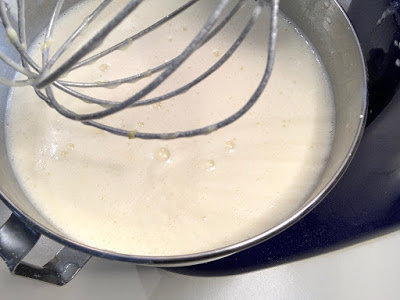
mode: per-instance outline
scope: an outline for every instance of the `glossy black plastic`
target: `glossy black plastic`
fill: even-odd
[[[353,0],[348,13],[358,35],[365,55],[369,73],[369,107],[368,124],[358,150],[348,170],[337,185],[319,206],[292,227],[275,237],[259,245],[224,259],[206,264],[171,270],[181,273],[203,276],[215,276],[241,273],[269,267],[320,254],[350,245],[400,228],[400,94],[399,90],[400,70],[396,63],[400,56],[400,49],[398,45],[400,40],[399,7],[400,1],[376,0]],[[387,15],[378,25],[379,20],[386,11]]]

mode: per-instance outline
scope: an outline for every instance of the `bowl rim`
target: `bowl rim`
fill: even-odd
[[[362,79],[363,83],[362,90],[362,116],[358,126],[357,131],[349,151],[346,157],[331,179],[317,195],[299,210],[284,221],[270,229],[250,238],[231,245],[207,251],[190,254],[167,256],[154,256],[130,255],[97,248],[82,244],[70,238],[63,237],[54,231],[39,224],[11,202],[7,198],[0,189],[0,199],[11,211],[15,215],[23,222],[36,231],[63,245],[93,256],[119,261],[131,262],[141,265],[163,267],[173,267],[194,265],[217,260],[257,245],[277,235],[297,222],[305,216],[317,206],[327,195],[339,181],[347,169],[360,143],[365,128],[368,104],[367,93],[367,72],[363,53],[356,33],[345,11],[338,2],[334,0],[340,12],[347,21],[350,30],[354,37],[362,64]]]

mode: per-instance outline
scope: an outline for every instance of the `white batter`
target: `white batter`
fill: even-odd
[[[170,141],[145,141],[118,137],[64,118],[38,99],[31,88],[13,90],[9,103],[7,124],[8,152],[19,181],[34,204],[53,225],[69,237],[91,246],[127,254],[156,255],[186,254],[222,247],[254,236],[276,225],[301,205],[311,191],[323,169],[331,147],[334,117],[333,98],[324,71],[311,47],[293,26],[281,16],[275,69],[267,89],[253,109],[236,123],[208,136]],[[254,91],[265,68],[268,17],[266,11],[254,30],[230,61],[210,78],[183,95],[160,105],[128,110],[102,121],[125,129],[152,132],[168,132],[203,126],[227,116],[243,105]],[[216,1],[201,1],[180,17],[140,41],[89,66],[68,74],[68,79],[89,82],[109,80],[144,71],[161,63],[179,53],[197,33]],[[217,38],[205,46],[160,88],[149,96],[156,96],[188,82],[216,62],[237,37],[250,11],[247,6]],[[103,47],[133,34],[185,2],[187,0],[148,0],[105,41]],[[62,18],[50,47],[54,50],[100,1],[90,1]],[[116,89],[87,89],[79,91],[105,99],[124,100],[157,75],[153,75],[144,82],[126,84]],[[82,112],[99,110],[98,106],[88,105],[57,91],[56,96],[68,108]],[[39,39],[30,52],[39,63],[43,39]],[[92,34],[88,29],[79,44]],[[117,7],[112,8],[104,13],[109,16]],[[127,1],[112,2],[119,7]],[[97,24],[91,28],[97,29],[101,26]]]

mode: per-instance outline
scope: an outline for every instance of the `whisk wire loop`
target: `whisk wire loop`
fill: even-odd
[[[21,65],[10,59],[0,51],[0,59],[18,72],[26,76],[25,80],[8,80],[0,77],[0,84],[14,86],[32,85],[37,95],[60,114],[66,117],[117,135],[131,138],[152,139],[162,139],[166,140],[207,134],[224,127],[234,122],[244,115],[256,102],[264,90],[272,73],[275,55],[279,6],[279,0],[270,0],[271,14],[268,33],[267,60],[265,71],[255,91],[250,98],[240,109],[230,116],[214,124],[191,130],[167,133],[153,133],[139,132],[135,130],[126,130],[100,123],[96,120],[115,114],[127,108],[153,104],[170,99],[174,99],[179,95],[184,93],[208,77],[228,61],[242,43],[254,25],[262,10],[267,5],[267,0],[258,1],[253,13],[238,37],[222,57],[207,70],[190,82],[168,93],[148,99],[143,99],[158,87],[186,61],[195,51],[207,43],[221,31],[243,6],[247,0],[238,0],[232,9],[220,20],[227,5],[232,0],[220,0],[200,31],[180,54],[164,63],[145,71],[123,78],[101,82],[78,82],[59,80],[61,76],[70,71],[84,66],[128,45],[158,28],[194,5],[200,0],[190,0],[153,24],[128,38],[102,51],[87,57],[92,52],[100,45],[101,41],[131,13],[141,4],[143,0],[131,0],[124,8],[117,12],[116,16],[108,23],[74,54],[58,67],[52,70],[55,64],[87,26],[88,27],[113,0],[104,0],[96,8],[67,39],[50,59],[49,50],[51,46],[51,38],[61,10],[64,4],[64,0],[57,0],[49,23],[46,30],[41,67],[35,63],[26,50],[25,0],[18,0],[18,33],[14,30],[8,17],[4,0],[0,0],[0,18],[12,44],[21,56]],[[114,87],[122,84],[139,80],[160,72],[157,77],[136,93],[125,100],[120,102],[92,97],[72,89],[74,87],[83,88]],[[70,110],[59,103],[54,94],[53,87],[58,89],[87,103],[99,105],[105,109],[93,113],[81,114]]]

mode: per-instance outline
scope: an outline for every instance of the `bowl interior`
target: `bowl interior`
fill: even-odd
[[[319,181],[305,202],[289,215],[287,219],[275,227],[252,239],[224,249],[196,255],[188,256],[183,260],[176,258],[160,258],[144,259],[137,257],[109,253],[81,245],[64,237],[50,224],[40,214],[30,203],[18,184],[8,159],[5,143],[5,116],[7,105],[8,88],[0,86],[0,142],[0,192],[4,201],[8,204],[10,208],[46,234],[57,240],[90,252],[115,259],[128,260],[141,263],[159,263],[188,264],[216,258],[232,253],[260,242],[276,234],[290,225],[313,208],[329,191],[337,181],[346,168],[359,141],[364,124],[364,117],[366,109],[366,75],[363,58],[357,39],[349,21],[340,7],[335,1],[307,0],[281,0],[281,11],[297,25],[315,47],[325,67],[331,82],[335,101],[336,117],[335,134],[331,154]],[[28,31],[28,37],[36,37],[43,29],[44,19],[49,19],[52,9],[51,3],[42,6],[36,5],[31,1],[27,1]],[[18,61],[18,55],[15,50],[8,45],[6,34],[0,25],[0,50]],[[13,75],[13,71],[0,62],[0,75],[10,79]],[[67,0],[65,8],[69,7],[79,1]]]

